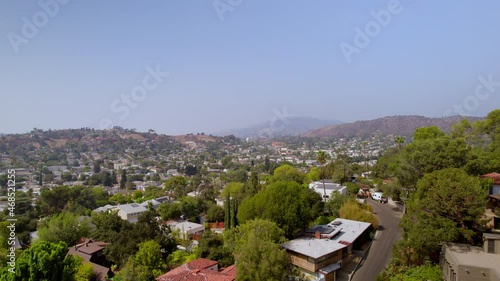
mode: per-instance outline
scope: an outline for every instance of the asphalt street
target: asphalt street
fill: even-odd
[[[398,225],[403,213],[397,208],[392,205],[379,203],[371,199],[367,199],[367,203],[373,207],[374,212],[379,221],[379,228],[371,247],[366,256],[354,274],[352,280],[355,281],[369,281],[376,280],[376,276],[381,273],[386,266],[387,266],[392,254],[392,247],[401,237],[400,229]]]

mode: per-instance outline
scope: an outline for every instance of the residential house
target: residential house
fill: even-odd
[[[112,205],[107,204],[107,205],[94,209],[93,212],[99,212],[99,213],[111,211],[115,209],[117,207]]]
[[[118,215],[124,220],[126,220],[132,223],[136,223],[138,220],[139,215],[147,211],[148,211],[148,209],[140,204],[134,203],[130,203],[132,204],[126,204],[115,206],[118,211]]]
[[[336,192],[340,193],[344,195],[347,195],[347,187],[334,182],[330,180],[324,180],[324,188],[323,185],[323,181],[319,181],[313,182],[309,184],[309,188],[310,188],[322,196],[323,198],[324,194],[326,188],[326,198],[329,198],[332,193],[332,192]]]
[[[286,242],[282,245],[290,256],[292,262],[309,280],[326,281],[332,281],[336,280],[336,273],[342,266],[343,261],[348,259],[353,250],[359,250],[369,239],[369,233],[371,229],[371,224],[362,222],[338,218],[326,225],[319,225],[308,229],[303,237]]]
[[[157,201],[157,199],[150,199],[152,200],[148,200],[141,203],[139,204],[141,205],[147,209],[148,209],[151,204],[151,206],[152,208],[156,210],[158,209],[161,203],[162,202]]]
[[[213,261],[208,259],[200,258],[193,261],[189,262],[166,273],[156,278],[157,281],[177,281],[181,280],[200,281],[234,281],[236,278],[236,269],[234,265],[230,266],[225,269],[219,269],[217,261]]]
[[[168,176],[178,176],[181,174],[176,170],[178,169],[169,169],[169,171],[168,169],[166,173],[167,175]]]
[[[500,234],[483,233],[484,243],[483,248],[465,244],[449,243],[445,243],[442,250],[440,263],[443,274],[443,280],[448,281],[500,281]]]
[[[205,229],[205,226],[200,224],[194,223],[187,221],[183,221],[185,222],[178,222],[170,224],[173,228],[171,229],[179,232],[180,239],[181,238],[185,240],[189,240],[193,239],[194,236],[200,236],[204,233]]]
[[[500,212],[500,173],[491,173],[481,176],[484,178],[490,178],[493,182],[489,189],[487,207],[485,214],[485,217],[490,220],[487,224],[488,227],[492,229],[490,230],[495,233],[500,233],[500,216],[498,216],[498,212]],[[496,214],[495,212],[496,209]]]
[[[106,247],[107,243],[99,241],[94,241],[90,239],[83,239],[83,242],[74,246],[75,247],[70,247],[67,255],[73,255],[80,256],[85,262],[90,264],[97,275],[99,280],[105,280],[110,272],[109,263],[106,259],[102,250]]]

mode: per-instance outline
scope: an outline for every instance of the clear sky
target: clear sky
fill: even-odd
[[[414,114],[435,117],[454,115],[460,111],[473,116],[483,116],[500,105],[500,2],[495,0],[481,1],[380,0],[375,1],[287,0],[126,1],[66,0],[17,1],[1,0],[0,5],[0,133],[23,133],[35,128],[50,129],[111,126],[116,125],[141,130],[154,129],[158,132],[172,134],[212,132],[266,122],[274,117],[276,111],[319,118],[349,121],[363,120],[392,115]],[[346,56],[346,45],[353,54]],[[454,111],[454,104],[463,108]],[[154,79],[150,73],[159,71]]]

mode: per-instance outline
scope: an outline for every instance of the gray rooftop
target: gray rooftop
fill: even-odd
[[[315,259],[340,250],[352,243],[365,231],[372,225],[369,223],[338,218],[326,225],[320,226],[320,229],[333,229],[330,233],[334,232],[334,236],[330,239],[318,239],[310,237],[295,239],[287,242],[282,245],[286,249]]]
[[[310,233],[315,234],[313,233],[319,232],[322,234],[328,234],[332,233],[335,229],[334,226],[330,225],[317,225],[310,228],[311,229],[306,230],[306,233]]]
[[[466,244],[450,243],[446,243],[446,250],[449,254],[455,258],[460,265],[467,266],[471,266],[479,268],[488,268],[495,272],[500,278],[500,255],[488,253],[484,252],[482,248]]]
[[[119,205],[115,207],[121,210],[127,214],[135,213],[139,212],[143,212],[147,211],[147,208],[139,204],[135,203],[132,203],[130,204]]]
[[[285,249],[316,259],[347,247],[347,245],[340,244],[335,241],[326,239],[304,238],[298,238],[285,243],[282,245]]]

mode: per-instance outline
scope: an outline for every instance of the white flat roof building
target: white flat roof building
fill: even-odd
[[[325,190],[323,189],[326,189],[326,195],[328,199],[331,196],[332,192],[336,192],[340,193],[344,195],[347,195],[347,187],[341,185],[337,183],[334,183],[328,180],[325,180],[325,183],[323,188],[323,183],[322,181],[318,181],[310,183],[308,187],[312,189],[323,197]]]

